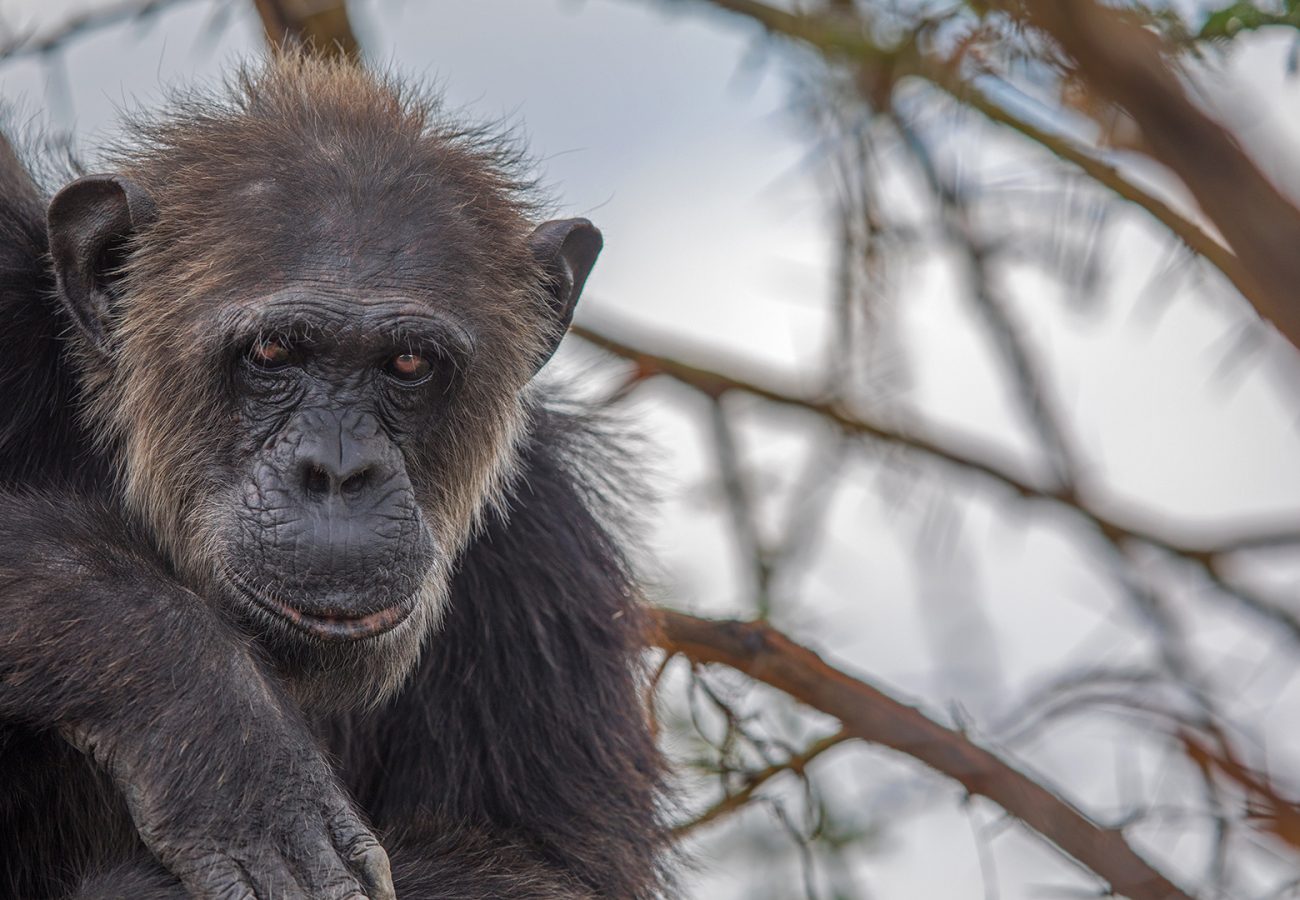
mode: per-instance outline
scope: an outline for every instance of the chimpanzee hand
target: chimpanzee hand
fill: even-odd
[[[192,896],[206,900],[297,900],[395,900],[387,854],[318,761],[286,759],[279,764],[267,766],[262,795],[231,808],[228,794],[220,790],[208,801],[192,795],[173,805],[131,802],[140,833],[153,854],[180,879]],[[170,795],[177,787],[163,788]]]
[[[234,664],[228,670],[206,674],[219,676],[202,698],[184,694],[173,697],[137,735],[80,735],[88,750],[103,761],[121,787],[141,838],[155,857],[177,877],[193,897],[210,900],[395,900],[388,859],[378,840],[356,812],[306,728],[289,703],[277,697],[257,665]]]

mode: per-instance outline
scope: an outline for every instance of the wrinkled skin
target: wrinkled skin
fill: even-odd
[[[238,451],[236,512],[226,526],[224,571],[255,605],[301,630],[328,640],[377,634],[398,626],[410,615],[439,550],[422,513],[406,467],[401,444],[436,433],[438,411],[445,408],[453,379],[449,364],[435,354],[448,344],[435,324],[408,312],[404,322],[425,321],[430,359],[393,343],[391,324],[400,305],[339,292],[334,296],[308,295],[264,303],[256,322],[258,335],[233,368],[239,421],[250,424]],[[283,358],[265,360],[269,347]],[[310,329],[311,339],[292,337]],[[343,325],[325,331],[321,322]],[[279,601],[265,588],[274,584]]]

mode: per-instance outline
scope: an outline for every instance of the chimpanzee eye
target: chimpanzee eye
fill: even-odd
[[[287,340],[280,338],[260,338],[253,343],[248,352],[249,361],[260,368],[267,369],[277,369],[288,365],[292,360],[292,349]]]
[[[431,366],[427,359],[419,355],[411,353],[403,353],[395,356],[388,360],[385,369],[390,376],[402,382],[411,383],[422,381],[431,372]]]

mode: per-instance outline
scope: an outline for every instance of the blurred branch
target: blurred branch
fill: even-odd
[[[934,459],[992,479],[1025,498],[1052,501],[1078,510],[1102,530],[1120,537],[1137,540],[1168,552],[1200,561],[1236,550],[1286,545],[1300,541],[1300,525],[1227,537],[1210,542],[1187,544],[1119,521],[1083,505],[1072,493],[1043,488],[986,459],[994,454],[989,448],[979,448],[977,438],[966,436],[941,443],[900,431],[885,424],[866,420],[836,404],[794,394],[642,349],[590,326],[575,324],[571,329],[575,335],[601,349],[636,364],[640,381],[662,374],[714,398],[730,392],[745,393],[778,405],[803,409],[827,419],[845,432],[871,438],[913,450]]]
[[[351,25],[345,0],[253,0],[263,23],[268,42],[275,48],[307,47],[325,57],[341,57],[356,62],[361,56],[360,45]]]
[[[992,456],[991,450],[974,450],[975,438],[969,439],[968,445],[959,450],[938,444],[853,415],[836,403],[791,394],[784,391],[683,362],[671,357],[644,350],[588,326],[574,324],[571,329],[572,333],[605,351],[635,363],[641,380],[662,374],[689,386],[709,397],[718,397],[731,392],[745,393],[776,404],[803,409],[825,418],[846,432],[905,447],[941,461],[956,465],[994,479],[1022,496],[1067,501],[1066,496],[1035,485],[993,463],[982,461],[980,456]]]
[[[740,546],[740,553],[750,562],[753,573],[753,589],[756,600],[756,613],[759,618],[766,618],[770,615],[772,602],[771,587],[773,572],[771,553],[760,531],[758,518],[750,488],[746,481],[735,436],[720,398],[711,398],[710,417],[722,483],[731,515],[734,535]]]
[[[1247,285],[1244,296],[1294,344],[1300,348],[1300,305],[1294,291],[1300,279],[1300,210],[1285,198],[1245,153],[1232,135],[1194,103],[1161,55],[1158,38],[1125,17],[1090,0],[1024,0],[1031,21],[1052,36],[1077,65],[1078,73],[1093,90],[1126,110],[1140,128],[1153,157],[1178,175],[1243,263]]]
[[[808,648],[795,643],[765,623],[709,620],[671,611],[658,610],[659,644],[670,653],[680,653],[699,663],[721,663],[783,691],[802,702],[839,719],[849,735],[905,753],[960,783],[970,792],[992,800],[1104,880],[1114,892],[1139,900],[1191,900],[1186,894],[1132,850],[1119,830],[1105,828],[1029,777],[955,731],[940,725],[918,711],[832,666]]]
[[[1090,178],[1123,199],[1144,210],[1172,233],[1190,249],[1220,270],[1244,297],[1249,286],[1249,275],[1233,252],[1205,230],[1161,199],[1125,177],[1116,166],[1096,157],[1091,150],[1067,137],[1050,132],[1010,112],[973,85],[949,77],[942,81],[935,79],[933,83],[950,94],[957,101],[979,112],[991,121],[1009,128],[1038,144],[1062,160],[1073,165]]]
[[[1300,804],[1284,796],[1264,777],[1241,761],[1224,740],[1213,744],[1188,730],[1182,730],[1176,735],[1189,756],[1202,770],[1208,779],[1215,772],[1220,773],[1247,795],[1251,819],[1260,827],[1295,849],[1300,849]]]
[[[889,66],[891,79],[914,74],[953,96],[957,101],[1036,142],[1127,201],[1140,206],[1225,275],[1242,295],[1300,347],[1300,304],[1294,301],[1289,287],[1300,282],[1300,257],[1292,249],[1300,244],[1300,213],[1282,198],[1225,131],[1192,104],[1152,47],[1154,39],[1114,14],[1108,20],[1132,48],[1138,59],[1121,65],[1126,52],[1103,35],[1081,36],[1066,2],[1039,0],[1031,4],[1050,26],[1059,28],[1065,37],[1053,33],[1070,53],[1080,48],[1107,83],[1120,82],[1134,103],[1146,100],[1142,116],[1129,109],[1144,131],[1156,131],[1155,156],[1180,176],[1229,243],[1231,250],[1162,200],[1125,178],[1118,170],[1072,140],[1046,131],[1006,110],[959,73],[957,62],[923,52],[912,39],[894,47],[882,47],[868,38],[865,24],[840,14],[793,13],[755,0],[702,0],[707,4],[751,18],[768,31],[806,43],[823,55]],[[1129,108],[1118,94],[1112,98]],[[1157,79],[1144,87],[1146,77]],[[1085,78],[1089,68],[1080,63]]]
[[[850,412],[837,403],[797,395],[643,350],[590,327],[574,324],[572,332],[605,351],[635,363],[639,380],[662,374],[716,399],[729,392],[742,392],[781,406],[801,409],[820,416],[847,433],[871,438],[921,454],[931,459],[995,481],[1025,499],[1048,502],[1083,517],[1112,545],[1134,540],[1180,558],[1200,568],[1210,582],[1235,603],[1281,628],[1292,641],[1300,641],[1300,620],[1265,599],[1223,580],[1220,569],[1221,552],[1255,546],[1266,546],[1291,542],[1300,530],[1292,526],[1264,533],[1226,537],[1220,542],[1191,545],[1119,520],[1090,505],[1078,491],[1070,487],[1044,488],[989,460],[996,454],[971,436],[949,437],[941,442],[909,434]]]
[[[95,31],[122,23],[142,20],[193,0],[126,0],[118,3],[97,7],[68,17],[46,32],[27,32],[0,43],[0,60],[6,60],[51,53],[61,49],[68,44]]]
[[[971,225],[965,200],[958,188],[942,177],[928,148],[904,116],[891,107],[889,115],[909,152],[916,161],[938,202],[941,223],[947,237],[966,258],[966,279],[973,307],[988,329],[996,348],[1011,370],[1012,389],[1026,418],[1034,429],[1056,473],[1061,488],[1068,492],[1077,488],[1078,465],[1064,425],[1049,400],[1050,387],[1046,375],[1003,301],[997,294],[989,264],[992,251]]]

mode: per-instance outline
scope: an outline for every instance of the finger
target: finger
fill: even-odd
[[[369,900],[397,900],[393,883],[390,862],[386,852],[376,841],[372,846],[358,850],[348,861],[361,878],[366,888]]]
[[[286,853],[312,900],[368,900],[361,882],[355,877],[340,850],[335,846],[332,835],[317,825],[309,826],[304,823],[289,839]]]
[[[257,900],[257,895],[247,869],[228,857],[213,855],[175,872],[189,895],[200,900]]]
[[[307,886],[307,895],[313,900],[369,900],[360,882],[342,865],[331,848],[329,861],[319,860],[305,871],[302,879]]]
[[[359,876],[370,900],[395,900],[396,896],[392,880],[390,862],[386,852],[370,830],[364,827],[353,813],[346,811],[335,817],[331,824],[331,830],[336,848],[348,864],[351,870]]]
[[[281,854],[269,849],[256,863],[247,866],[259,900],[317,900],[316,894],[311,889],[304,889],[304,884],[290,871]]]

